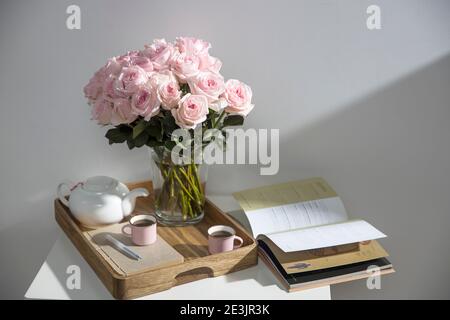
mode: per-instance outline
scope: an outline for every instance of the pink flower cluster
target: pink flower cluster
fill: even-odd
[[[96,72],[84,89],[84,93],[93,107],[91,116],[101,125],[115,125],[131,123],[139,117],[149,120],[160,113],[161,109],[170,110],[177,124],[182,128],[193,128],[204,121],[210,109],[245,116],[253,109],[251,87],[237,80],[231,79],[225,82],[220,72],[222,64],[219,59],[210,55],[209,50],[211,46],[208,42],[199,39],[187,37],[180,37],[173,43],[167,42],[163,39],[157,39],[140,51],[131,51],[126,54],[110,58],[106,64]],[[188,85],[190,93],[184,94],[179,86]]]

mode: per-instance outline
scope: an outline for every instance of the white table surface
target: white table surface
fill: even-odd
[[[167,290],[140,298],[148,300],[155,299],[222,299],[226,300],[233,299],[284,299],[288,300],[305,299],[322,299],[327,300],[331,299],[329,286],[291,293],[286,292],[278,283],[275,277],[261,261],[255,266],[247,269],[222,276],[212,278],[208,278],[177,286]],[[55,243],[30,286],[25,294],[25,298],[32,299],[114,299],[90,267],[62,231],[60,237]],[[241,211],[232,211],[239,208],[231,196],[207,196],[211,200],[223,210],[228,212],[242,222],[244,226],[248,227],[245,217]],[[67,272],[67,268],[72,265],[80,267],[80,289],[69,289],[66,285],[67,279],[71,276]]]

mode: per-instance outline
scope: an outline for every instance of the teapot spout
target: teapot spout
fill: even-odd
[[[139,197],[145,197],[149,196],[149,192],[147,189],[143,188],[136,188],[129,192],[122,200],[122,202],[123,216],[126,217],[131,214],[134,209],[135,205],[136,198]]]

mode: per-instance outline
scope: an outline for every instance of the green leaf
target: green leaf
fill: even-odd
[[[163,124],[162,122],[164,134],[169,137],[170,137],[173,131],[178,127],[173,116],[170,113],[163,118]]]
[[[147,123],[144,119],[141,119],[133,129],[133,133],[132,136],[134,140],[137,137],[146,129]]]
[[[141,147],[145,145],[149,137],[149,136],[147,132],[142,132],[138,137],[134,139],[135,148],[136,147]]]
[[[207,115],[207,119],[203,124],[204,127],[207,128],[212,128],[213,126],[213,120],[216,116],[217,112],[210,108],[209,107],[209,111]]]
[[[159,117],[154,117],[150,119],[151,120],[146,123],[145,131],[149,136],[154,138],[159,141],[162,141],[163,135],[163,126],[162,121],[164,121],[164,118],[157,116]]]
[[[155,124],[152,124],[146,127],[146,133],[157,140],[161,140],[162,138],[162,127],[160,122],[158,121],[159,122],[155,122]]]
[[[185,94],[190,93],[190,88],[188,84],[186,83],[180,85],[180,89],[182,92],[183,97]]]
[[[127,138],[127,145],[130,150],[131,150],[135,147],[135,143],[133,138],[132,140],[131,136],[128,140]]]
[[[151,137],[150,136],[146,143],[147,146],[153,148],[161,145],[162,143],[158,141]]]
[[[229,126],[238,126],[243,124],[244,122],[244,117],[240,115],[229,115],[224,119],[223,124],[224,127]]]
[[[122,143],[126,141],[129,135],[126,131],[121,129],[120,127],[115,127],[117,128],[110,129],[106,132],[105,137],[109,140],[109,144],[118,143]]]

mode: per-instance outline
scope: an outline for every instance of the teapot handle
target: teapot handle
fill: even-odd
[[[73,189],[74,184],[72,181],[66,180],[64,182],[60,183],[57,187],[57,195],[59,199],[65,206],[69,207],[69,201],[64,197],[68,194],[63,192],[64,190],[65,189],[70,192],[68,193],[70,196],[70,193]]]

